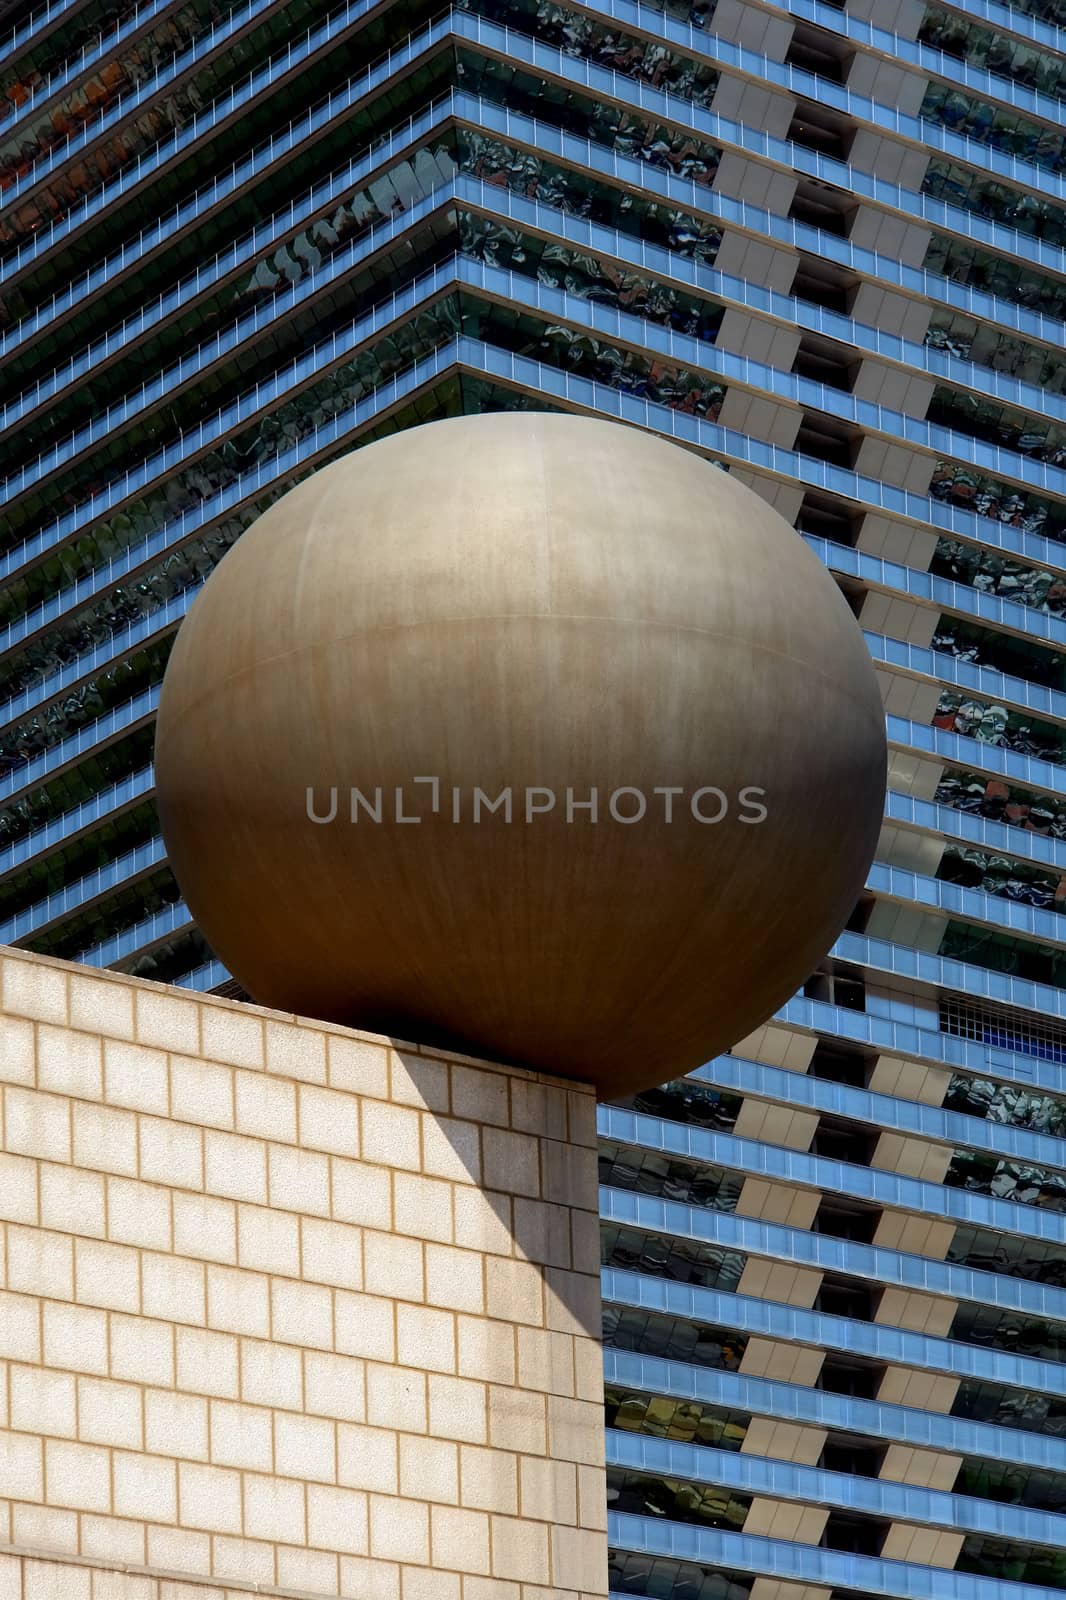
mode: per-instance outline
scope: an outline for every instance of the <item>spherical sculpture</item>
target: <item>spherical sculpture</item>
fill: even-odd
[[[835,584],[798,535],[751,490],[693,454],[656,436],[601,420],[529,413],[457,418],[398,433],[340,459],[283,496],[224,559],[184,622],[166,675],[158,723],[157,784],[165,837],[180,885],[209,942],[260,1004],[594,1082],[601,1096],[619,1096],[687,1072],[764,1021],[813,971],[852,911],[877,841],[885,778],[884,722],[877,684],[860,632]]]

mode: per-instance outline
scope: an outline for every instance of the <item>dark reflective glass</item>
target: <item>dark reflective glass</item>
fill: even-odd
[[[605,1414],[607,1427],[718,1449],[737,1451],[741,1449],[750,1419],[747,1413],[710,1406],[694,1401],[649,1395],[607,1384],[605,1391]]]
[[[927,120],[1020,160],[1059,174],[1066,170],[1066,137],[1009,107],[997,106],[949,85],[933,81],[926,92],[919,114]]]
[[[601,1184],[666,1198],[725,1212],[734,1212],[744,1180],[742,1174],[608,1141],[601,1141],[599,1148],[599,1180]]]
[[[718,1486],[698,1485],[679,1480],[608,1467],[607,1476],[607,1509],[644,1516],[663,1517],[673,1521],[696,1524],[700,1526],[740,1531],[753,1498]]]
[[[1058,395],[1066,391],[1066,361],[1057,350],[1036,344],[990,322],[983,322],[947,306],[934,306],[925,340],[926,345],[960,359],[1036,386]]]
[[[975,588],[980,592],[995,595],[1008,602],[1058,617],[1066,617],[1066,579],[1046,570],[1035,568],[1001,551],[953,540],[940,536],[930,569],[933,574]]]
[[[1002,1233],[995,1230],[960,1224],[945,1258],[950,1262],[1029,1281],[1059,1287],[1066,1285],[1066,1244],[1058,1244]]]
[[[982,1306],[972,1303],[960,1303],[952,1321],[948,1337],[966,1343],[1022,1355],[1049,1359],[1060,1362],[1066,1360],[1066,1326],[991,1306]]]
[[[970,1535],[964,1541],[956,1563],[956,1571],[974,1573],[1004,1581],[1018,1582],[1059,1589],[1066,1588],[1066,1552],[1020,1542]]]
[[[951,1415],[1029,1432],[1037,1432],[1060,1438],[1066,1437],[1066,1397],[1034,1392],[985,1381],[966,1379],[961,1382],[951,1409]]]
[[[605,1265],[708,1288],[736,1290],[747,1258],[739,1252],[691,1241],[641,1233],[636,1230],[607,1224],[601,1228],[601,1261]]]
[[[1066,953],[1054,946],[1039,944],[1029,939],[987,930],[976,925],[950,920],[941,940],[938,953],[946,959],[955,959],[1024,980],[1057,988],[1066,988]]]
[[[955,1073],[952,1077],[944,1102],[945,1108],[996,1122],[1066,1138],[1066,1102],[1055,1097],[1011,1084],[998,1083],[993,1080]]]
[[[1066,98],[1066,65],[1055,51],[1038,47],[958,13],[945,10],[937,5],[928,5],[919,28],[918,37],[921,42],[996,76],[1010,79],[1045,94]],[[1012,10],[1062,26],[1061,0],[1012,0]]]
[[[925,416],[927,420],[1016,453],[1060,467],[1066,464],[1066,427],[1050,419],[1020,412],[985,396],[937,385]]]
[[[1060,320],[1066,320],[1066,283],[1048,273],[1021,265],[1017,260],[1009,260],[980,245],[934,232],[923,263],[928,271],[1026,308]]]
[[[745,1574],[726,1572],[716,1568],[640,1553],[615,1550],[609,1553],[609,1583],[612,1594],[632,1595],[641,1600],[747,1600],[756,1578]]]
[[[922,185],[924,193],[1009,228],[1058,248],[1066,241],[1066,210],[1062,207],[1015,188],[986,174],[935,156],[929,163]]]
[[[943,1181],[947,1185],[1022,1204],[1060,1212],[1066,1211],[1066,1173],[1027,1164],[1005,1160],[982,1152],[956,1150]]]
[[[721,1131],[731,1131],[744,1097],[719,1090],[692,1078],[682,1078],[614,1104],[678,1122]]]
[[[933,498],[994,521],[1000,522],[1028,533],[1041,533],[1050,538],[1062,538],[1066,523],[1066,506],[1027,490],[1005,484],[984,474],[975,466],[939,459],[928,491]]]
[[[606,1303],[603,1310],[603,1339],[606,1347],[691,1363],[698,1366],[734,1371],[738,1369],[748,1342],[747,1336],[738,1332],[639,1309]]]
[[[945,689],[941,694],[932,719],[932,726],[986,743],[1057,764],[1066,762],[1066,733],[1061,728],[1025,713],[1017,712],[954,689]]]

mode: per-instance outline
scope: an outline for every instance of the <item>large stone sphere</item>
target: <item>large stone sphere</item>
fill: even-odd
[[[214,950],[258,1003],[595,1083],[600,1096],[620,1096],[684,1073],[744,1036],[794,993],[838,935],[859,895],[879,831],[885,776],[884,720],[875,676],[857,624],[832,580],[798,535],[749,488],[690,452],[636,428],[572,416],[521,413],[456,418],[392,435],[327,466],[272,505],[220,564],[185,620],[166,674],[158,723],[157,779],[164,834],[181,890]]]

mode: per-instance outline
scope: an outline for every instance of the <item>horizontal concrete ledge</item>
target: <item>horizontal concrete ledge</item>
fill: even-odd
[[[187,1008],[181,1015],[190,1015],[198,1007],[282,1026],[363,1042],[454,1064],[486,1069],[514,1078],[589,1095],[593,1093],[591,1086],[580,1081],[534,1071],[396,1037],[388,1036],[210,994],[194,993],[171,985],[0,945],[0,971],[4,972],[0,996],[0,1014],[60,1025],[113,1038],[124,1038],[157,1048],[171,1048],[229,1065],[248,1066],[247,1060],[234,1060],[231,1054],[211,1053],[201,1037],[199,1050],[185,1042],[163,1043],[154,1029],[146,1030],[137,1020],[119,1032],[112,1016],[110,1028],[82,1009],[75,1012],[69,995],[69,980],[75,981],[88,1006],[88,996],[95,994],[101,1008],[127,990],[165,1000],[172,1016],[180,1015],[175,1007]],[[7,980],[6,963],[25,963],[25,968],[43,975],[36,980]],[[287,1075],[309,1081],[303,1074],[294,1071]],[[60,998],[63,985],[68,985],[67,999]]]
[[[195,1576],[178,1571],[109,1561],[98,1558],[28,1546],[0,1545],[0,1595],[5,1600],[18,1600],[18,1590],[10,1586],[5,1568],[12,1561],[46,1563],[53,1567],[70,1567],[146,1581],[153,1584],[183,1584],[190,1588],[226,1590],[228,1595],[253,1594],[273,1596],[280,1600],[322,1600],[322,1591],[274,1586],[256,1583],[240,1577],[227,1577],[223,1575]],[[137,1590],[137,1600],[150,1600],[141,1590]],[[126,1596],[116,1595],[112,1600],[127,1600]],[[26,1595],[26,1600],[32,1600],[32,1592]]]

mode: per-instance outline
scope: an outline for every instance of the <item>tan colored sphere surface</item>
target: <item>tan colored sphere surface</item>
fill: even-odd
[[[529,413],[457,418],[390,436],[327,466],[271,507],[218,566],[182,627],[165,679],[158,725],[157,784],[165,837],[181,889],[215,951],[259,1003],[594,1082],[602,1096],[618,1096],[686,1072],[748,1033],[797,990],[839,933],[859,894],[879,830],[885,775],[884,721],[874,673],[858,627],[832,580],[798,535],[752,491],[695,455],[656,436],[594,419]],[[582,804],[597,790],[597,820]]]

